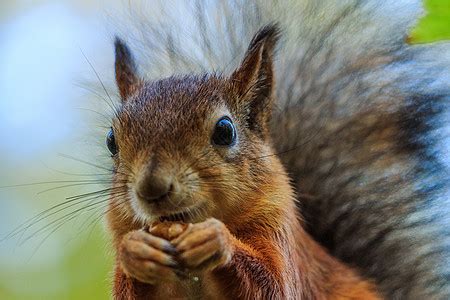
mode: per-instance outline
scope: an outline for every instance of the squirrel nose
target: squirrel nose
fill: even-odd
[[[172,179],[167,176],[161,176],[149,175],[144,178],[138,182],[136,189],[136,194],[143,200],[150,202],[156,202],[162,199],[170,193],[173,189]]]

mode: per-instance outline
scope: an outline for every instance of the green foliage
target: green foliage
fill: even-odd
[[[419,22],[416,28],[412,31],[411,36],[411,43],[424,43],[437,41],[442,40],[450,40],[450,0],[426,0],[425,5],[427,13]]]

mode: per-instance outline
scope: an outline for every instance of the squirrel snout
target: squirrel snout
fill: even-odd
[[[141,180],[139,180],[137,184],[135,189],[137,194],[140,199],[149,202],[157,202],[161,200],[164,200],[173,189],[173,182],[171,177],[167,176],[161,176],[149,175],[151,176],[146,176]]]

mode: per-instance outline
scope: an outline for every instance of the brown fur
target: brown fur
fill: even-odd
[[[281,162],[274,154],[268,128],[274,99],[273,94],[274,81],[272,67],[273,53],[278,34],[276,26],[266,26],[254,37],[241,66],[228,78],[219,75],[174,77],[154,82],[143,82],[136,76],[134,63],[127,47],[120,41],[116,42],[116,69],[116,77],[123,102],[113,126],[119,151],[114,157],[116,167],[114,186],[120,194],[111,197],[108,219],[117,255],[115,274],[114,295],[115,299],[174,298],[252,299],[379,299],[374,285],[358,276],[355,271],[331,256],[303,230],[297,211],[294,192]],[[159,217],[177,213],[181,208],[189,211],[185,218],[190,225],[178,238],[158,240],[157,235],[139,230],[154,223]],[[135,190],[148,174],[168,177],[173,183],[173,190],[164,202],[147,202],[137,196]],[[238,140],[233,147],[215,147],[211,145],[211,134],[216,121],[223,115],[231,116],[236,127]],[[211,240],[215,253],[198,266],[193,264],[192,250],[200,251],[201,256],[212,254],[191,241],[200,239],[211,233]],[[180,266],[187,276],[183,277],[176,273]],[[176,262],[171,269],[167,267],[173,258]],[[152,238],[158,245],[143,241]],[[167,249],[167,240],[175,251]]]

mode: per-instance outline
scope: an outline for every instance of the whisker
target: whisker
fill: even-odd
[[[30,260],[38,250],[49,237],[55,232],[59,229],[65,224],[76,218],[79,215],[73,215],[68,218],[64,219],[59,222],[52,228],[50,228],[50,231],[38,245],[35,249],[31,257],[30,256]],[[102,207],[99,209],[103,209]],[[127,201],[122,202],[123,203]],[[104,205],[103,207],[105,207]],[[101,215],[100,216],[101,218]]]
[[[95,185],[106,184],[111,182],[110,180],[106,180],[104,181],[94,182],[84,183],[80,183],[65,185],[51,188],[38,192],[37,195],[43,194],[48,192],[60,189],[64,189],[65,188],[78,186]]]
[[[115,114],[116,114],[118,110],[117,107],[114,106],[114,103],[110,95],[105,86],[98,73],[95,69],[93,65],[87,57],[81,48],[80,49],[80,50],[87,63],[88,63],[95,75],[99,81],[105,93],[111,102],[110,104],[105,98],[105,100],[106,104],[110,107]]]
[[[67,197],[66,196],[66,200],[79,199],[100,193],[107,193],[112,190],[123,188],[127,188],[127,186],[125,185],[121,185],[123,186],[113,187],[97,191],[91,192],[86,193],[73,196]]]
[[[108,125],[111,121],[111,116],[106,115],[92,109],[80,107],[76,107],[76,109],[81,110],[82,110],[94,113],[105,119],[105,121],[107,121]],[[105,127],[103,128],[110,128],[110,126]]]
[[[54,233],[67,222],[71,221],[72,219],[76,217],[77,216],[74,216],[70,218],[69,219],[64,221],[65,222],[60,222],[57,227],[52,230],[51,232],[47,234],[44,238],[35,248],[32,254],[29,258],[29,260],[31,260],[35,254],[50,236]],[[23,245],[24,242],[20,244],[21,245]]]
[[[92,174],[78,173],[74,173],[61,170],[51,167],[44,163],[43,163],[46,168],[53,171],[58,173],[61,174],[73,176],[91,177],[106,176],[111,177],[112,173],[102,173]]]
[[[99,98],[105,101],[109,100],[107,99],[93,88],[89,87],[82,83],[74,83],[74,85],[78,88],[84,89],[85,90],[93,94]]]
[[[66,214],[56,219],[36,230],[25,238],[26,239],[19,244],[22,245],[31,238],[44,231],[51,226],[58,222],[62,220],[66,220],[67,218],[72,216],[90,207],[95,206],[109,200],[109,198],[107,198],[98,201],[94,203],[88,204],[80,208]]]
[[[68,200],[53,206],[39,213],[35,216],[26,221],[18,226],[14,229],[7,235],[3,238],[0,241],[3,241],[9,238],[16,236],[19,232],[24,232],[41,221],[57,213],[69,208],[83,203],[91,200],[100,198],[101,196],[105,196],[114,195],[111,191],[113,191],[117,188],[124,188],[122,185],[121,187],[111,188],[99,191],[97,191],[98,195],[94,194],[97,192],[88,193],[92,196],[93,194],[95,197],[85,199],[79,198],[72,198]]]
[[[71,159],[78,162],[86,164],[90,166],[91,166],[104,170],[111,172],[111,174],[116,171],[115,170],[106,168],[98,165],[81,159],[73,156],[61,153],[59,153],[59,156],[66,158]],[[117,172],[116,170],[117,173],[121,173],[120,172]],[[121,174],[125,175],[127,174],[123,174],[123,173]]]
[[[74,183],[84,183],[88,184],[94,182],[98,182],[98,180],[57,180],[55,181],[48,181],[38,182],[23,184],[8,185],[4,186],[0,186],[0,189],[12,188],[23,187],[40,185],[51,184],[58,184],[65,183],[63,184],[69,183],[67,184]]]
[[[107,207],[111,204],[109,203],[105,204],[104,206],[99,209],[102,210],[98,213],[97,214],[97,215],[91,222],[87,227],[88,228],[91,226],[95,226],[101,219],[103,216],[116,209],[120,206],[130,200],[126,198],[125,197],[122,201],[115,203],[114,203],[105,211],[101,211],[106,207]],[[126,195],[127,193],[124,194],[119,197],[122,197]],[[95,211],[94,214],[92,215],[95,215]]]

